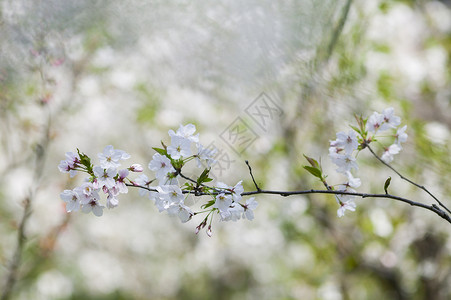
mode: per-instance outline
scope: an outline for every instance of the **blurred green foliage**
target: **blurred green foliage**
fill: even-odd
[[[153,125],[155,121],[155,116],[159,110],[160,104],[160,98],[156,92],[151,90],[147,85],[143,84],[138,84],[135,88],[141,99],[141,105],[137,112],[137,119],[136,119],[138,123],[144,123],[149,125]]]

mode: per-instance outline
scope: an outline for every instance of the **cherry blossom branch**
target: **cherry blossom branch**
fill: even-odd
[[[451,211],[435,196],[424,186],[416,183],[402,175],[402,174],[389,164],[382,160],[373,150],[369,145],[366,145],[366,146],[376,159],[394,172],[402,179],[415,186],[421,189],[427,193],[443,208],[451,215]]]
[[[325,190],[318,190],[314,189],[293,191],[288,191],[266,190],[259,189],[254,191],[245,192],[241,193],[241,196],[249,196],[261,194],[278,195],[284,197],[292,196],[296,195],[315,194],[321,194],[344,195],[355,196],[363,198],[382,198],[391,199],[409,204],[409,205],[423,208],[431,211],[435,213],[450,223],[451,223],[451,219],[450,215],[446,212],[442,210],[435,204],[429,205],[398,196],[384,193],[385,194],[361,193],[355,192],[337,191],[329,189]],[[211,193],[183,190],[182,193],[185,194],[191,194],[195,196],[206,196],[217,195],[223,192],[222,191],[210,192]],[[131,187],[141,188],[150,191],[157,192],[157,190],[142,186],[130,184],[126,184]]]
[[[447,212],[441,210],[436,204],[428,205],[418,202],[401,197],[389,194],[379,194],[365,193],[349,192],[329,190],[318,190],[310,189],[312,190],[290,191],[282,191],[262,190],[258,191],[246,192],[242,193],[243,196],[247,195],[266,194],[272,194],[279,195],[285,197],[294,195],[313,194],[325,194],[344,195],[355,196],[363,198],[370,198],[368,197],[377,198],[383,198],[392,199],[406,203],[412,206],[420,207],[431,211],[435,213],[450,223],[451,223],[451,218]]]
[[[92,212],[97,216],[102,216],[104,208],[112,209],[119,204],[117,195],[128,192],[128,186],[139,188],[152,192],[147,195],[153,201],[160,212],[165,211],[171,215],[177,215],[183,223],[189,221],[194,216],[201,213],[208,213],[201,223],[196,227],[196,233],[208,224],[207,235],[211,236],[211,224],[214,215],[218,215],[222,221],[236,221],[240,219],[254,220],[253,210],[259,205],[252,196],[244,201],[241,197],[262,194],[278,195],[283,197],[307,194],[334,194],[338,205],[337,213],[338,217],[343,217],[346,210],[355,211],[356,207],[353,197],[370,198],[386,198],[429,210],[451,223],[451,211],[424,187],[417,184],[403,176],[388,164],[402,148],[401,144],[407,140],[406,126],[398,128],[401,123],[400,117],[396,116],[393,108],[386,108],[381,113],[375,112],[368,118],[356,117],[357,126],[351,126],[349,132],[338,132],[336,140],[330,141],[329,154],[330,159],[337,167],[336,171],[347,177],[339,184],[329,185],[320,162],[303,154],[310,165],[302,167],[323,183],[325,190],[312,189],[292,191],[263,190],[258,185],[248,161],[244,161],[248,167],[250,176],[255,187],[254,191],[245,192],[241,180],[232,186],[219,181],[210,186],[209,182],[214,181],[209,176],[211,166],[215,163],[214,156],[215,150],[209,150],[201,145],[194,124],[181,125],[177,131],[169,130],[171,143],[168,147],[162,142],[163,148],[153,148],[156,152],[148,166],[150,170],[155,172],[155,179],[151,180],[143,174],[132,180],[128,178],[129,172],[143,172],[142,166],[135,164],[125,169],[119,169],[120,161],[130,158],[129,154],[110,145],[106,146],[102,153],[98,154],[100,165],[94,165],[89,157],[77,149],[77,153],[67,151],[65,160],[61,161],[58,167],[60,171],[74,176],[77,171],[86,172],[91,176],[82,185],[71,190],[64,190],[60,195],[66,206],[68,212],[80,210],[86,213]],[[359,193],[355,191],[361,184],[361,180],[352,174],[352,170],[358,170],[356,159],[359,152],[367,147],[376,158],[406,181],[422,189],[435,199],[439,205],[434,204],[430,205],[387,193],[391,177],[384,182],[384,194]],[[394,143],[388,147],[384,147],[385,151],[382,157],[378,157],[368,144],[378,140],[378,133],[393,129]],[[207,165],[199,176],[192,178],[181,172],[186,163],[196,159],[198,168]],[[185,202],[188,195],[210,197],[199,207],[203,210],[195,213]],[[105,206],[99,203],[101,190],[107,197]],[[160,181],[158,186],[149,186],[155,180]],[[192,152],[192,144],[196,145],[196,152]],[[147,194],[140,191],[142,196]],[[183,183],[179,179],[187,181]]]
[[[215,195],[219,194],[222,191],[212,187],[210,187],[202,183],[199,183],[195,180],[185,175],[180,171],[182,170],[177,170],[174,176],[179,175],[184,179],[196,184],[196,186],[194,189],[195,193],[194,194],[199,196],[202,195],[207,195],[207,194],[202,192],[200,187],[204,187],[213,190]]]

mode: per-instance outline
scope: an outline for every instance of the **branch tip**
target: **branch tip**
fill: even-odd
[[[261,190],[259,186],[257,184],[253,175],[251,167],[248,161],[249,160],[245,160],[245,162],[249,169],[250,175],[256,188],[256,190],[260,192]]]

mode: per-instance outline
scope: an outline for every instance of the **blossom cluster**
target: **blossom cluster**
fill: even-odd
[[[130,155],[124,151],[116,149],[113,146],[109,145],[104,148],[103,152],[98,154],[99,161],[99,165],[92,166],[89,157],[81,153],[67,152],[66,159],[61,161],[58,167],[61,172],[65,173],[69,173],[71,177],[75,176],[77,171],[87,172],[90,175],[81,186],[77,187],[72,190],[64,190],[60,195],[62,200],[66,202],[66,212],[77,211],[81,208],[83,212],[88,213],[92,211],[96,216],[102,216],[105,206],[100,203],[100,197],[99,192],[103,192],[106,196],[106,207],[110,209],[116,207],[119,203],[117,196],[121,193],[128,193],[128,188],[125,181],[130,171],[135,172],[139,172],[143,171],[142,165],[134,164],[125,169],[119,169],[121,160],[129,159]]]
[[[160,212],[165,211],[172,215],[177,215],[182,222],[188,222],[196,213],[186,204],[192,202],[187,198],[193,193],[212,195],[212,200],[202,206],[207,214],[205,221],[210,217],[213,212],[218,213],[222,221],[237,220],[241,218],[253,219],[253,211],[257,205],[253,197],[248,199],[245,204],[241,203],[241,193],[244,191],[241,180],[233,187],[219,181],[214,187],[209,187],[204,184],[210,182],[212,178],[208,178],[208,171],[215,162],[214,157],[217,149],[209,149],[200,144],[198,134],[195,135],[196,128],[192,123],[185,126],[181,125],[175,133],[172,129],[168,132],[172,143],[162,149],[153,148],[157,151],[147,167],[155,173],[155,178],[160,184],[154,188],[149,185],[154,181],[142,174],[132,184],[146,187],[150,190],[142,190],[141,194],[146,195],[153,201]],[[183,165],[192,159],[196,159],[197,168],[207,167],[197,180],[191,180],[181,186],[181,179],[186,179],[181,172]],[[207,222],[202,222],[198,229],[205,227]],[[192,149],[193,144],[195,149],[194,155]]]
[[[185,126],[181,125],[176,132],[169,130],[171,143],[168,147],[162,142],[163,148],[152,148],[156,151],[147,167],[156,174],[151,179],[143,173],[133,180],[128,177],[130,172],[143,172],[143,167],[136,163],[125,169],[119,169],[121,160],[129,159],[130,155],[124,151],[115,149],[111,146],[106,146],[102,153],[98,153],[99,165],[92,165],[91,160],[87,155],[79,152],[66,152],[66,159],[61,161],[58,167],[61,172],[69,173],[72,178],[78,172],[84,172],[89,175],[82,185],[71,190],[64,190],[60,196],[66,203],[67,212],[77,211],[81,208],[83,212],[88,213],[92,211],[96,216],[101,216],[105,207],[109,209],[116,207],[119,203],[117,196],[122,193],[128,193],[128,186],[138,187],[140,195],[146,196],[153,201],[160,212],[166,211],[169,215],[177,215],[182,222],[187,222],[196,214],[206,213],[206,216],[197,228],[197,232],[206,226],[209,219],[210,223],[207,229],[207,234],[211,236],[211,224],[214,214],[218,214],[222,221],[236,221],[242,218],[250,220],[254,218],[253,210],[257,207],[257,203],[253,197],[248,199],[243,204],[242,197],[244,189],[240,180],[234,187],[218,181],[214,187],[206,184],[213,180],[208,177],[210,169],[216,162],[214,158],[217,149],[208,149],[199,143],[199,134],[195,134],[196,128],[192,123]],[[189,178],[182,173],[182,169],[190,160],[195,160],[198,168],[204,168],[202,174],[196,179]],[[196,202],[191,200],[192,195],[199,196],[208,196],[212,199],[201,206],[204,211],[194,212],[190,206]],[[100,191],[106,195],[106,204],[102,205],[100,201]],[[150,185],[156,181],[159,185]]]
[[[207,214],[196,228],[196,232],[208,225],[206,234],[211,235],[211,225],[214,215],[218,215],[221,221],[236,221],[240,219],[253,220],[257,203],[253,197],[243,201],[243,189],[242,180],[231,186],[219,181],[214,185],[208,185],[213,179],[209,177],[210,168],[216,163],[215,159],[216,149],[205,148],[199,141],[199,136],[193,123],[185,126],[181,125],[177,131],[169,130],[171,142],[169,147],[162,142],[162,148],[152,148],[156,151],[147,167],[155,174],[150,178],[143,173],[132,180],[128,177],[131,172],[143,172],[143,166],[134,163],[127,168],[120,168],[121,161],[129,159],[130,155],[124,151],[116,149],[111,145],[105,147],[102,153],[98,154],[99,164],[93,165],[90,157],[79,151],[66,153],[66,159],[61,161],[58,167],[61,172],[69,173],[72,178],[78,172],[83,172],[89,175],[81,185],[71,190],[64,190],[60,195],[65,202],[67,212],[80,210],[86,213],[92,212],[97,216],[101,216],[105,208],[112,209],[119,205],[118,195],[127,193],[130,186],[139,188],[139,194],[152,200],[160,212],[166,211],[170,215],[175,215],[184,223],[190,221],[194,215]],[[319,163],[312,158],[305,156],[311,166],[304,166],[311,174],[319,178],[328,189],[343,193],[336,193],[336,199],[339,205],[337,212],[339,217],[344,216],[346,210],[355,211],[356,205],[351,194],[361,185],[361,180],[352,173],[358,171],[357,156],[360,151],[368,147],[370,143],[377,142],[383,146],[384,151],[380,159],[386,163],[390,163],[402,148],[402,143],[407,141],[406,126],[400,127],[401,119],[394,114],[394,108],[387,108],[380,113],[374,112],[369,118],[355,117],[359,126],[352,126],[348,132],[337,132],[335,140],[330,141],[329,157],[337,167],[335,171],[346,176],[346,180],[335,186],[328,185]],[[186,176],[183,169],[187,163],[194,160],[198,168],[203,168],[203,172],[196,178]],[[206,196],[211,199],[200,206],[201,211],[194,211],[192,207],[195,202],[192,196]],[[379,141],[384,138],[394,139],[392,143],[386,147]],[[100,196],[102,192],[107,198],[103,206]]]
[[[377,134],[391,130],[396,132],[389,136],[394,137],[394,142],[389,146],[384,148],[384,152],[380,158],[387,163],[389,163],[393,161],[395,155],[399,153],[402,149],[402,143],[406,142],[408,136],[405,132],[407,128],[407,124],[399,128],[398,127],[401,123],[400,117],[394,115],[394,108],[387,108],[381,113],[374,112],[369,118],[366,124],[367,130],[374,134],[370,138],[368,142],[376,141],[376,134]]]
[[[329,156],[332,162],[338,167],[336,171],[345,175],[348,179],[343,183],[338,185],[334,190],[346,192],[355,192],[354,188],[358,188],[361,184],[361,180],[352,175],[352,170],[358,170],[356,159],[358,153],[372,142],[379,142],[378,139],[384,137],[394,138],[394,142],[389,147],[384,147],[384,151],[381,158],[384,162],[389,163],[393,161],[395,155],[399,153],[402,148],[401,144],[407,141],[406,126],[399,128],[402,119],[394,114],[394,109],[390,107],[383,110],[382,113],[374,112],[368,119],[357,118],[359,127],[352,126],[348,132],[338,132],[336,135],[336,140],[330,142],[329,152]],[[350,195],[343,194],[335,196],[340,207],[337,212],[338,216],[342,217],[346,210],[355,211],[356,205],[353,200],[354,196]],[[384,134],[389,131],[393,132],[387,136]]]
[[[336,190],[346,192],[355,192],[354,188],[358,188],[361,184],[361,180],[352,176],[351,170],[358,170],[355,154],[358,148],[359,144],[355,130],[349,130],[349,133],[341,132],[336,133],[337,139],[330,142],[329,156],[333,163],[339,167],[335,171],[345,174],[347,178],[346,182],[338,185]],[[343,194],[335,196],[340,207],[337,212],[338,216],[343,217],[345,210],[349,210],[354,211],[356,206],[355,202],[352,200],[352,196]]]

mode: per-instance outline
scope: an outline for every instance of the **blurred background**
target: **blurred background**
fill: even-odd
[[[432,299],[448,299],[451,294],[451,255],[450,224],[431,212],[386,199],[356,199],[357,211],[338,219],[335,199],[329,195],[310,195],[294,197],[259,196],[254,221],[224,222],[213,220],[213,236],[193,232],[202,219],[195,217],[185,224],[158,211],[152,202],[134,190],[120,197],[120,206],[98,217],[81,213],[66,214],[60,191],[77,186],[84,179],[80,174],[72,179],[56,169],[65,152],[79,149],[94,158],[109,144],[132,155],[128,163],[139,163],[146,167],[160,141],[171,142],[166,132],[188,122],[196,125],[202,143],[220,148],[219,164],[212,171],[214,178],[232,185],[242,179],[247,192],[254,189],[245,161],[249,160],[258,183],[266,189],[295,190],[323,187],[301,167],[307,163],[302,154],[321,159],[331,185],[342,181],[328,157],[328,144],[338,131],[347,130],[357,114],[365,116],[391,106],[408,127],[409,140],[392,165],[436,195],[451,207],[450,161],[451,98],[450,78],[451,28],[451,3],[447,1],[331,1],[212,1],[50,0],[42,1],[2,0],[0,8],[0,281],[4,299]],[[387,176],[392,176],[390,192],[419,202],[434,203],[426,193],[407,184],[364,151],[359,156],[360,192],[381,193]],[[237,148],[227,131],[235,121],[247,128],[249,142]],[[267,117],[257,114],[266,109]]]

